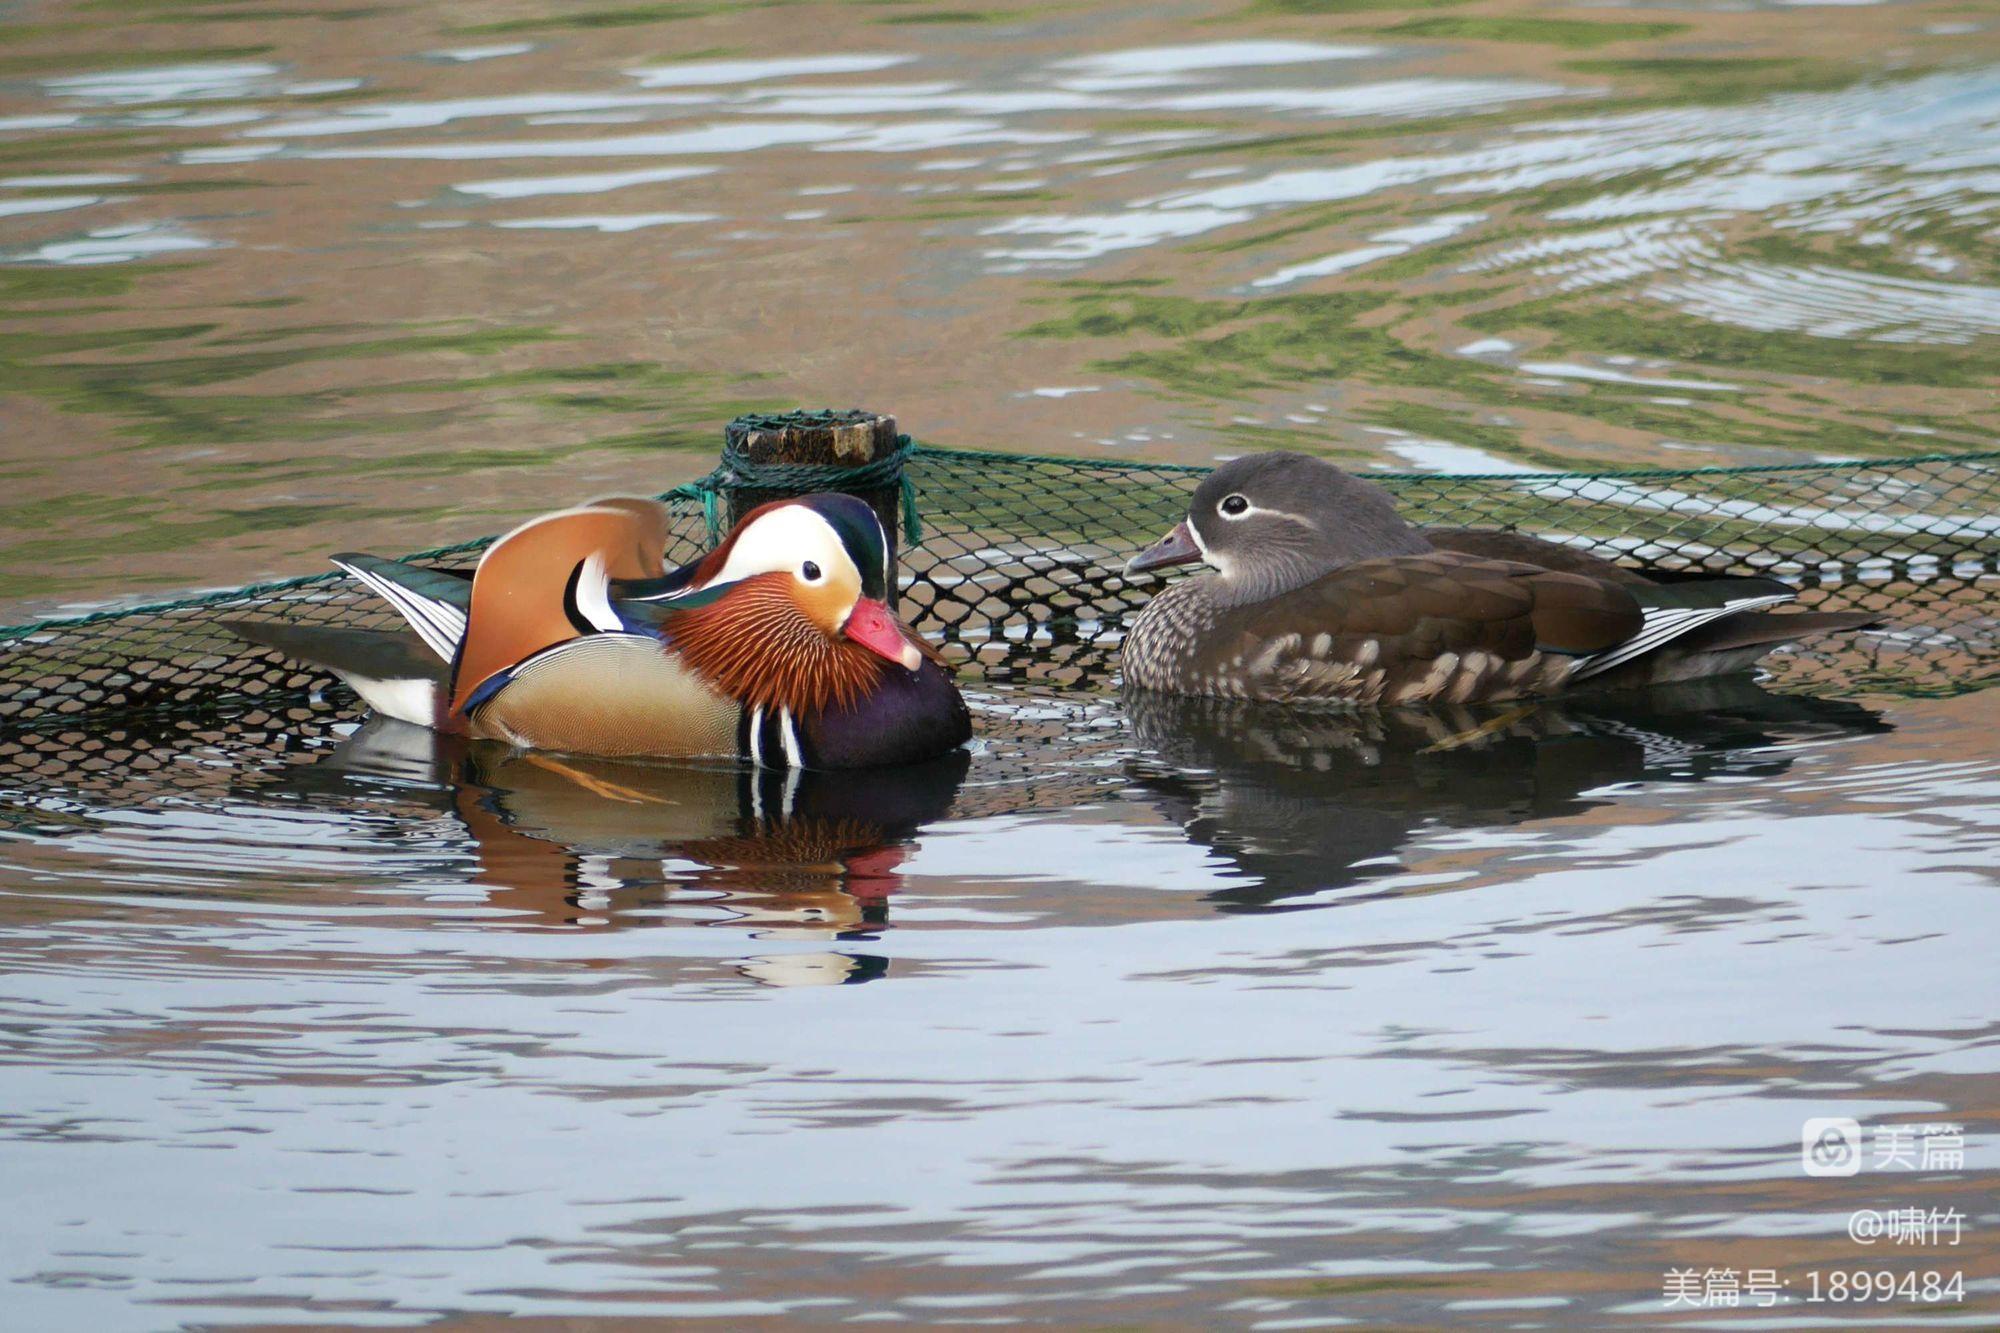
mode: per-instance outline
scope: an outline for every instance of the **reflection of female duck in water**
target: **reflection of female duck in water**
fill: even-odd
[[[682,910],[692,889],[702,915],[755,925],[765,938],[843,939],[886,925],[888,897],[901,886],[898,871],[915,830],[950,809],[969,760],[962,750],[920,765],[874,770],[864,784],[831,772],[755,770],[745,766],[675,767],[545,754],[457,740],[378,718],[347,742],[333,760],[341,768],[422,780],[437,785],[473,842],[474,881],[490,890],[494,904],[531,912],[537,924],[607,928],[634,923],[633,913],[668,903]],[[796,980],[858,979],[876,964],[841,954],[853,965],[841,977],[813,976],[809,959]],[[683,910],[668,918],[655,912],[642,919],[686,924]]]
[[[1851,703],[1769,693],[1745,678],[1657,689],[1640,695],[1523,705],[1354,712],[1297,709],[1127,690],[1125,701],[1137,739],[1164,763],[1138,760],[1131,765],[1137,786],[1194,841],[1214,849],[1248,877],[1245,885],[1213,895],[1224,911],[1277,908],[1287,898],[1345,887],[1399,871],[1392,858],[1424,828],[1500,826],[1576,814],[1605,802],[1592,794],[1616,783],[1778,775],[1792,762],[1771,749],[1776,743],[1889,730],[1874,712]]]

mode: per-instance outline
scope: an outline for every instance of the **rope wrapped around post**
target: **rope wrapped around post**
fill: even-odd
[[[719,540],[724,528],[722,506],[728,492],[749,490],[802,494],[831,491],[862,495],[878,489],[895,488],[899,491],[898,520],[904,542],[914,544],[922,539],[922,526],[913,485],[904,472],[905,464],[924,450],[909,435],[898,435],[896,450],[885,458],[854,466],[819,464],[761,464],[750,461],[725,447],[722,464],[711,474],[688,488],[702,498],[711,543]]]
[[[913,487],[904,464],[920,450],[909,436],[898,433],[894,417],[853,408],[845,411],[812,410],[740,416],[728,423],[720,465],[697,485],[711,547],[749,511],[768,501],[818,492],[840,492],[864,499],[875,509],[890,543],[892,570],[900,545],[916,545],[923,535]]]

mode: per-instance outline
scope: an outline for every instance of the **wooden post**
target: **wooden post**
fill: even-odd
[[[890,415],[850,409],[747,415],[728,422],[724,438],[731,453],[753,465],[803,464],[830,467],[858,467],[890,457],[900,444],[896,420]],[[898,538],[902,514],[901,485],[872,483],[860,486],[823,486],[819,489],[839,489],[867,501],[878,515],[888,539],[890,562],[888,597],[892,610],[897,602]],[[742,516],[762,503],[802,493],[797,489],[731,487],[726,494],[726,526],[732,528]]]

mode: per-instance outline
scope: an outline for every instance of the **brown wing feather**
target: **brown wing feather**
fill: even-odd
[[[566,612],[565,595],[578,565],[595,554],[603,559],[608,570],[639,567],[636,554],[646,539],[647,518],[630,507],[590,507],[556,512],[530,521],[498,540],[483,556],[474,575],[467,632],[457,663],[451,709],[455,713],[482,682],[543,649],[579,636],[581,631]]]
[[[1526,565],[1439,552],[1356,563],[1272,601],[1223,612],[1201,652],[1198,673],[1232,685],[1228,691],[1258,698],[1338,698],[1371,703],[1504,698],[1547,691],[1567,673],[1567,654],[1595,651],[1631,637],[1644,618],[1629,592],[1617,585]]]
[[[1645,586],[1650,582],[1644,575],[1584,550],[1511,530],[1437,527],[1425,527],[1421,532],[1437,549],[1485,559],[1524,564],[1630,586]]]
[[[1537,570],[1525,580],[1534,587],[1533,626],[1539,647],[1567,654],[1581,654],[1602,651],[1628,640],[1642,628],[1644,613],[1627,587],[1576,574]]]
[[[1731,651],[1749,647],[1774,646],[1817,634],[1870,628],[1880,625],[1885,618],[1879,613],[1864,611],[1751,612],[1713,623],[1682,637],[1680,644],[1688,650],[1699,652]]]

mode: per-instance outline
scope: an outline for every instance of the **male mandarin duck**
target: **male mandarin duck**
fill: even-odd
[[[1604,560],[1520,533],[1416,528],[1400,517],[1386,491],[1309,455],[1278,452],[1237,459],[1217,469],[1198,487],[1182,524],[1126,565],[1128,574],[1199,560],[1214,570],[1166,588],[1144,609],[1122,646],[1127,683],[1167,693],[1265,700],[1384,704],[1497,701],[1556,694],[1582,686],[1617,688],[1698,679],[1746,669],[1774,647],[1807,634],[1866,627],[1876,618],[1860,612],[1771,614],[1767,609],[1795,598],[1788,585],[1762,578],[1698,577],[1656,582]]]
[[[336,555],[334,562],[394,605],[415,633],[236,622],[239,635],[340,675],[376,712],[443,731],[530,748],[615,757],[741,757],[770,768],[851,768],[921,761],[955,749],[971,737],[968,710],[935,652],[888,611],[889,546],[874,510],[853,496],[822,494],[769,503],[747,514],[718,548],[678,571],[663,568],[668,512],[656,501],[619,496],[531,519],[493,543],[470,574],[357,554]]]

